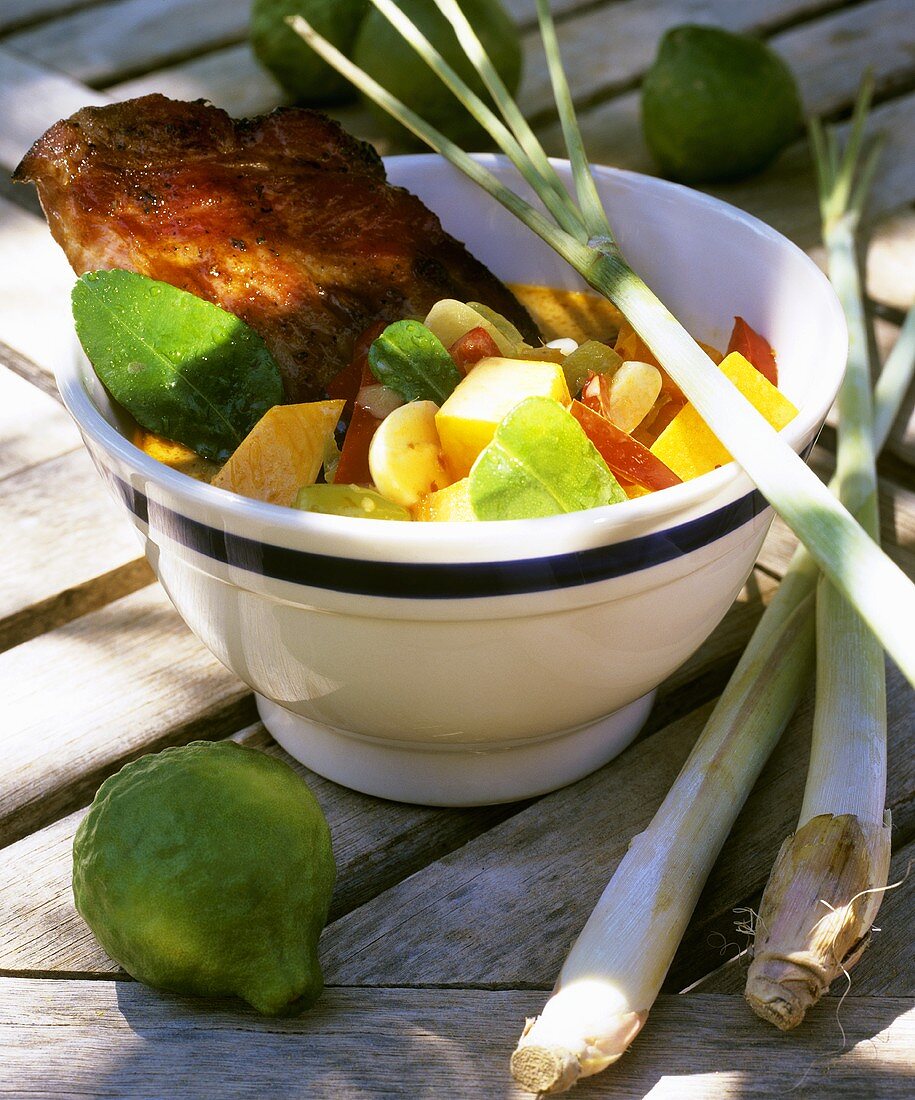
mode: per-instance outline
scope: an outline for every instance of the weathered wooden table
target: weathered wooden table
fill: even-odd
[[[317,1008],[298,1020],[264,1020],[235,1002],[205,1003],[157,994],[127,979],[98,947],[72,907],[69,882],[71,837],[100,781],[134,756],[197,738],[234,738],[282,756],[257,721],[250,693],[207,653],[177,618],[108,498],[55,394],[50,371],[68,346],[68,269],[35,211],[33,195],[5,181],[24,150],[49,123],[85,104],[156,90],[184,98],[205,96],[239,116],[270,109],[279,97],[244,45],[247,0],[0,0],[0,685],[0,1094],[7,1096],[226,1097],[515,1096],[506,1063],[525,1015],[539,1009],[568,947],[633,834],[645,825],[678,769],[789,558],[793,538],[777,523],[754,573],[731,612],[699,654],[665,684],[644,736],[615,762],[574,786],[530,803],[459,812],[384,803],[307,776],[330,818],[339,864],[339,884],[321,950],[328,988]],[[647,1028],[620,1064],[578,1089],[583,1097],[912,1096],[915,1092],[915,970],[911,942],[915,893],[908,882],[886,898],[873,944],[851,979],[794,1034],[779,1035],[752,1016],[741,1000],[744,939],[735,930],[735,911],[755,905],[780,841],[796,819],[804,777],[811,707],[808,699],[789,729],[723,851]],[[887,348],[915,289],[915,2],[818,0],[555,0],[567,61],[593,160],[651,170],[638,127],[638,84],[664,27],[697,18],[764,35],[795,68],[808,110],[844,119],[865,66],[873,66],[878,89],[873,121],[888,137],[875,197],[868,279],[881,347]],[[768,173],[718,193],[765,218],[816,254],[817,220],[808,155],[799,142]],[[904,878],[915,855],[915,706],[908,686],[889,669],[890,804],[894,821],[893,879]],[[884,537],[891,555],[915,572],[915,428],[911,398],[881,463]],[[526,35],[525,108],[552,147],[558,138],[530,0],[508,0]],[[340,113],[352,130],[373,138],[372,122],[355,108]],[[828,471],[832,433],[827,428],[813,461]]]

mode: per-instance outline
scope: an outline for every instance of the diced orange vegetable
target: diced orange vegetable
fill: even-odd
[[[708,472],[731,461],[731,456],[709,429],[691,404],[686,404],[651,447],[651,452],[685,481]],[[732,353],[723,360],[719,368],[778,431],[789,423],[797,413],[796,407],[782,394],[746,359],[738,353]]]
[[[475,521],[476,517],[471,504],[469,494],[469,478],[464,478],[451,485],[423,497],[413,510],[414,519],[418,521]]]
[[[219,464],[199,456],[192,450],[182,444],[146,430],[138,426],[133,435],[133,443],[146,454],[172,468],[198,480],[210,482],[220,469]]]
[[[614,474],[649,491],[666,488],[680,483],[681,479],[650,451],[608,420],[579,401],[573,401],[570,410]],[[627,495],[633,495],[625,484]]]
[[[729,353],[738,352],[746,359],[775,387],[778,383],[778,373],[774,351],[768,342],[741,317],[736,316],[727,351]]]
[[[262,417],[213,480],[213,484],[244,496],[279,505],[292,506],[298,491],[302,486],[313,484],[323,464],[327,442],[333,433],[344,406],[344,400],[331,400],[291,405],[275,406]]]

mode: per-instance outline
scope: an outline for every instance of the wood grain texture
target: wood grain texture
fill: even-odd
[[[0,10],[0,32],[4,33],[27,24],[32,24],[79,9],[100,1],[98,0],[3,0]]]
[[[915,577],[915,492],[880,478],[878,485],[882,543],[887,553],[910,577]],[[798,543],[797,538],[780,518],[776,517],[758,560],[759,565],[777,577],[783,574]],[[811,464],[825,481],[831,476],[833,461],[823,447],[816,447]]]
[[[387,888],[468,841],[488,827],[523,809],[525,804],[476,810],[436,810],[405,806],[371,798],[340,788],[290,760],[258,724],[240,733],[237,739],[288,761],[311,784],[331,824],[339,870],[332,910],[334,918],[356,909]],[[117,968],[99,949],[74,911],[69,891],[71,838],[84,811],[79,811],[0,850],[0,910],[16,916],[0,925],[0,971],[109,973]],[[764,575],[751,581],[700,654],[675,674],[661,690],[656,713],[649,719],[648,730],[696,700],[707,701],[711,684],[735,662],[760,613],[760,596],[769,597],[775,584]]]
[[[0,339],[46,371],[52,371],[71,356],[74,340],[70,306],[70,296],[74,275],[61,250],[51,237],[44,219],[27,212],[0,197],[0,256],[4,257],[0,269]]]
[[[570,788],[554,793],[336,923],[327,933],[323,950],[330,982],[337,984],[379,984],[510,985],[552,983],[567,951],[635,833],[645,827],[664,796],[709,713],[707,707],[679,720],[638,744],[598,772]],[[677,990],[707,973],[718,961],[707,940],[721,922],[732,929],[731,909],[762,887],[782,839],[793,827],[800,804],[808,749],[810,706],[809,699],[792,723],[741,814],[700,902],[674,971]],[[907,684],[892,672],[888,686],[891,769],[888,803],[893,808],[900,837],[915,826],[911,797],[915,784],[915,701]]]
[[[152,585],[0,655],[0,691],[4,700],[0,745],[4,766],[0,781],[0,846],[7,843],[89,801],[101,779],[140,752],[197,738],[226,736],[254,719],[251,692],[212,657],[184,626],[159,586]]]
[[[511,1083],[506,1064],[525,1016],[537,1011],[543,994],[528,991],[327,989],[316,1006],[300,1018],[268,1021],[229,1001],[203,1002],[157,994],[130,982],[30,981],[0,978],[0,1032],[8,1094],[23,1097],[82,1096],[196,1100],[203,1097],[248,1098],[276,1095],[330,1097],[340,1100],[374,1097],[474,1097],[519,1099],[528,1096]],[[650,1094],[653,1100],[737,1097],[748,1100],[784,1095],[803,1084],[802,1096],[892,1100],[912,1095],[907,1069],[915,1032],[915,1013],[906,999],[854,998],[844,1003],[845,1048],[833,1017],[824,1012],[805,1030],[782,1037],[754,1019],[738,997],[698,996],[661,998],[629,1055],[600,1076],[578,1086],[577,1096],[626,1100]]]
[[[241,732],[233,739],[285,761],[305,779],[321,805],[331,829],[337,866],[337,878],[330,914],[331,921],[361,905],[376,894],[516,812],[513,806],[484,807],[465,810],[421,807],[385,802],[336,785],[292,760],[257,723]],[[82,809],[0,851],[0,912],[5,916],[0,928],[0,972],[19,972],[116,974],[120,968],[104,953],[74,909],[70,887],[72,838],[86,811]]]
[[[5,563],[0,578],[0,650],[15,645],[152,582],[154,578],[142,555],[136,534],[103,485],[86,450],[81,448],[43,462],[0,482],[0,559]],[[37,437],[41,439],[42,423],[31,426]]]
[[[79,433],[68,415],[54,399],[4,366],[0,366],[0,498],[3,493],[3,480],[45,461],[71,451],[80,446]],[[7,582],[7,578],[0,576],[0,588]],[[8,537],[6,532],[0,532],[0,539]]]
[[[759,34],[798,19],[809,17],[832,6],[827,0],[756,0],[752,3],[734,3],[730,0],[682,0],[677,4],[666,0],[627,0],[621,3],[601,5],[576,18],[563,21],[557,29],[564,65],[576,103],[582,106],[632,87],[652,64],[661,38],[668,29],[684,23],[714,24],[735,32]],[[524,39],[525,67],[519,100],[527,115],[537,122],[556,116],[549,74],[538,31],[532,30]]]
[[[0,132],[0,166],[11,172],[37,138],[54,122],[71,114],[83,106],[104,104],[109,99],[102,93],[93,91],[74,79],[40,65],[6,48],[4,43],[0,48],[0,100],[4,107]]]
[[[89,85],[110,83],[122,75],[149,69],[172,60],[240,40],[247,32],[250,4],[220,0],[160,0],[152,5],[146,0],[113,0],[8,36],[6,43],[10,50]]]
[[[873,0],[772,37],[770,43],[793,67],[807,112],[829,115],[849,109],[865,68],[870,67],[882,95],[899,86],[907,87],[911,76],[911,58],[915,43],[914,20],[904,18],[908,0]],[[705,188],[762,217],[806,248],[819,243],[819,225],[812,169],[805,143],[800,142],[785,152],[768,171],[733,185]],[[613,97],[579,115],[586,147],[593,161],[651,173],[657,170],[642,136],[639,93],[631,92]],[[909,96],[902,96],[874,109],[871,128],[884,130],[891,138],[884,152],[871,210],[889,213],[913,201],[912,168],[915,158],[911,135],[894,131],[911,125]],[[562,156],[561,132],[556,124],[545,127],[540,134],[549,152]],[[734,9],[748,9],[756,5],[733,5]]]

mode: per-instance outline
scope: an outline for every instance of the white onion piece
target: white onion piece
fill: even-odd
[[[362,387],[357,396],[357,403],[379,419],[384,419],[392,412],[404,404],[404,399],[398,392],[380,383]]]

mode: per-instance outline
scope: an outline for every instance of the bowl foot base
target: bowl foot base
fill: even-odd
[[[278,743],[294,758],[322,776],[363,793],[407,803],[441,806],[472,806],[508,802],[539,795],[574,782],[611,760],[633,740],[648,717],[655,695],[653,691],[599,721],[543,739],[495,749],[464,746],[427,746],[385,742],[352,734],[304,718],[260,696],[256,697],[261,720]]]

